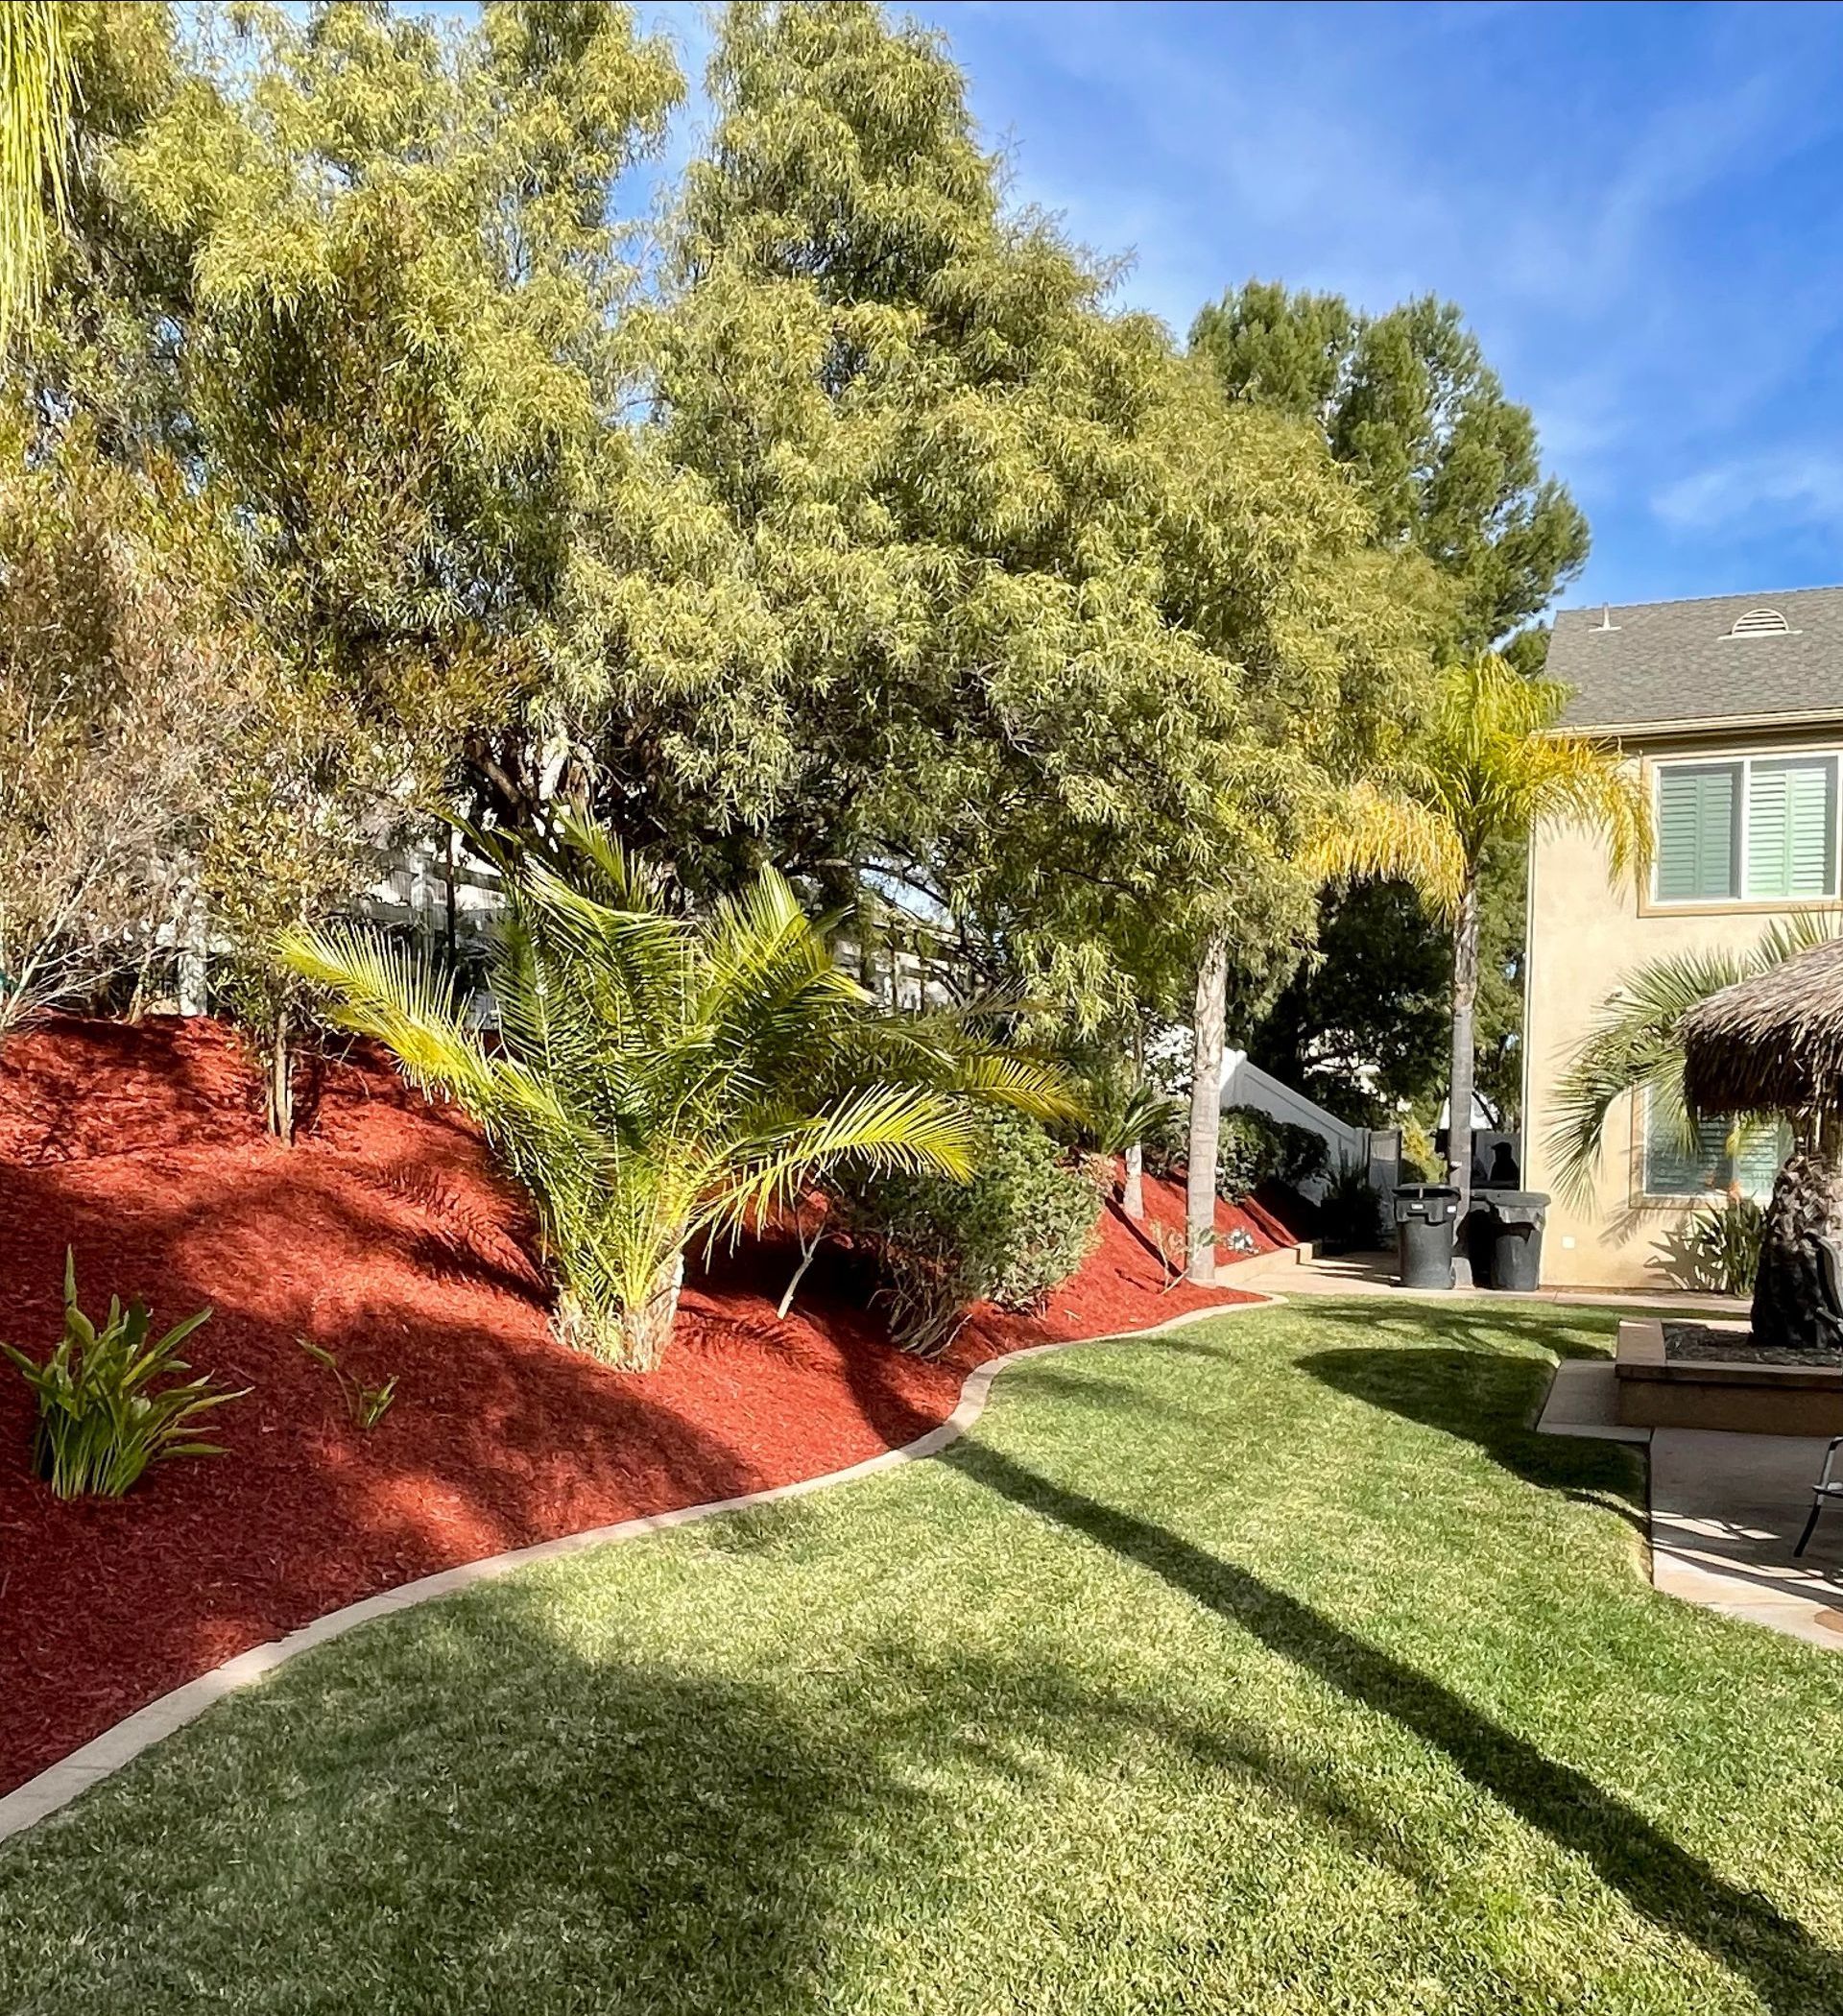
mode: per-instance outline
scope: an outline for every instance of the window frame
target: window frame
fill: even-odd
[[[1645,910],[1674,914],[1714,911],[1786,911],[1843,901],[1843,749],[1831,744],[1804,747],[1767,748],[1746,752],[1707,751],[1648,759],[1650,810],[1661,839],[1645,888]],[[1754,766],[1783,767],[1803,761],[1828,763],[1831,777],[1828,841],[1829,885],[1823,892],[1798,896],[1757,896],[1749,893],[1750,810]],[[1663,777],[1668,770],[1731,768],[1736,772],[1736,809],[1730,850],[1735,870],[1735,894],[1728,896],[1665,897],[1660,893],[1663,863],[1661,840]]]

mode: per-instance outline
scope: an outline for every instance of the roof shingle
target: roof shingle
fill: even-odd
[[[1575,688],[1563,725],[1584,729],[1613,729],[1781,715],[1797,718],[1832,712],[1843,716],[1843,587],[1615,606],[1604,615],[1600,608],[1561,611],[1555,618],[1546,673]],[[1735,619],[1762,610],[1783,615],[1789,634],[1732,636]]]

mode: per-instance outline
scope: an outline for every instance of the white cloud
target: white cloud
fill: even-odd
[[[1762,513],[1781,523],[1843,528],[1843,454],[1789,448],[1721,462],[1665,485],[1651,500],[1656,516],[1676,530],[1710,531],[1747,524]]]

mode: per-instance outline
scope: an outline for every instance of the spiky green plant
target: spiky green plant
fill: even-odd
[[[45,274],[52,229],[64,211],[66,197],[65,158],[72,108],[72,66],[59,0],[10,0],[0,11],[0,345],[36,300]]]
[[[474,1116],[538,1207],[549,1259],[560,1280],[559,1331],[565,1339],[627,1369],[651,1370],[668,1343],[690,1242],[759,1220],[835,1166],[969,1177],[977,1103],[994,1100],[1044,1117],[1066,1117],[1071,1106],[1054,1068],[967,1037],[964,1026],[879,1012],[872,996],[834,963],[824,935],[781,876],[766,871],[747,893],[694,918],[667,914],[655,879],[602,828],[568,821],[556,846],[499,851],[511,908],[491,969],[501,1040],[490,1044],[467,1027],[452,983],[428,970],[401,944],[351,927],[289,933],[283,956],[331,996],[333,1021],[384,1043],[413,1084],[452,1098]]]
[[[220,1446],[188,1439],[189,1425],[201,1414],[240,1397],[244,1393],[217,1390],[203,1377],[177,1384],[157,1383],[191,1369],[177,1354],[180,1344],[212,1315],[207,1307],[149,1344],[149,1310],[137,1300],[125,1308],[112,1297],[107,1321],[99,1329],[78,1306],[73,1253],[67,1248],[61,1338],[43,1364],[10,1344],[0,1348],[32,1389],[38,1409],[33,1443],[34,1467],[60,1500],[85,1495],[120,1498],[156,1463],[180,1457],[224,1453]]]
[[[1770,969],[1838,933],[1837,919],[1823,913],[1801,913],[1773,923],[1750,951],[1702,950],[1670,955],[1635,970],[1609,995],[1556,1089],[1556,1115],[1546,1139],[1560,1189],[1578,1202],[1590,1201],[1606,1123],[1614,1105],[1628,1093],[1647,1098],[1652,1125],[1664,1130],[1688,1153],[1696,1148],[1696,1131],[1683,1091],[1684,1055],[1678,1030],[1682,1015],[1712,993]],[[1739,1116],[1731,1134],[1729,1153],[1738,1154],[1755,1128],[1779,1124],[1775,1116]]]

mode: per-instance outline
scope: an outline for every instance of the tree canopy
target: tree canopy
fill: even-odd
[[[1040,218],[1008,214],[940,38],[862,5],[730,12],[711,61],[712,143],[690,170],[664,294],[634,332],[656,375],[658,431],[616,446],[600,526],[575,575],[570,697],[617,818],[694,885],[723,882],[757,854],[817,880],[846,901],[867,881],[898,889],[959,934],[969,952],[1092,1022],[1149,983],[1175,1002],[1206,918],[1228,922],[1250,961],[1270,958],[1299,931],[1312,890],[1294,863],[1304,826],[1341,775],[1400,721],[1405,672],[1425,651],[1418,576],[1376,549],[1364,502],[1314,433],[1280,414],[1229,408],[1153,321],[1109,309],[1106,274]]]

